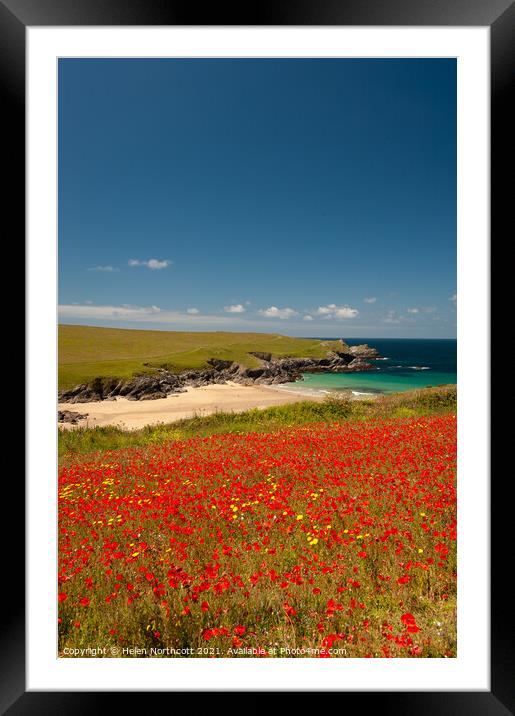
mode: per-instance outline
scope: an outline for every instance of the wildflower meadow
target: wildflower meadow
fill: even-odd
[[[73,456],[61,461],[58,486],[59,528],[58,647],[60,656],[94,655],[90,645],[104,645],[101,656],[212,657],[330,657],[455,657],[456,649],[456,417],[451,414],[296,426],[268,433],[225,434]]]

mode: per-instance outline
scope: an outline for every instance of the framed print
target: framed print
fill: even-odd
[[[513,711],[512,658],[504,585],[509,506],[490,476],[490,233],[501,237],[509,188],[501,179],[512,122],[508,101],[515,8],[507,1],[465,9],[453,1],[443,8],[397,2],[281,10],[270,5],[240,16],[209,10],[194,22],[184,6],[109,2],[106,7],[1,1],[0,12],[10,185],[6,209],[19,227],[25,206],[27,244],[27,474],[24,498],[13,484],[13,502],[26,505],[26,555],[8,554],[18,584],[26,583],[26,601],[3,636],[2,709],[11,713],[96,708],[97,692],[342,691],[400,711],[507,713]]]

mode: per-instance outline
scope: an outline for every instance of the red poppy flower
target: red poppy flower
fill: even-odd
[[[333,643],[339,639],[339,636],[336,634],[329,634],[323,639],[322,644],[325,647],[332,647]]]
[[[402,623],[406,625],[415,624],[416,620],[412,613],[404,613],[400,618]]]
[[[293,616],[297,615],[297,611],[291,606],[290,606],[288,602],[283,603],[283,607],[285,611],[288,616]]]

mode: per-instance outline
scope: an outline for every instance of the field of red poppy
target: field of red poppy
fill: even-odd
[[[157,445],[72,456],[59,469],[59,656],[238,657],[452,657],[456,655],[456,418],[450,414],[298,426],[269,433],[211,435]]]

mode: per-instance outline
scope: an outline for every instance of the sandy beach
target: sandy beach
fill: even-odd
[[[151,424],[166,423],[199,415],[208,415],[219,411],[230,412],[241,412],[254,408],[263,408],[297,402],[304,400],[323,400],[322,396],[307,396],[303,394],[286,391],[267,386],[244,386],[236,384],[215,384],[198,388],[188,388],[186,393],[172,394],[163,399],[154,400],[130,401],[122,397],[112,401],[73,404],[60,402],[59,409],[89,414],[88,418],[79,422],[78,426],[87,427],[114,425],[127,430],[135,430]],[[61,429],[73,429],[77,426],[59,423]]]

